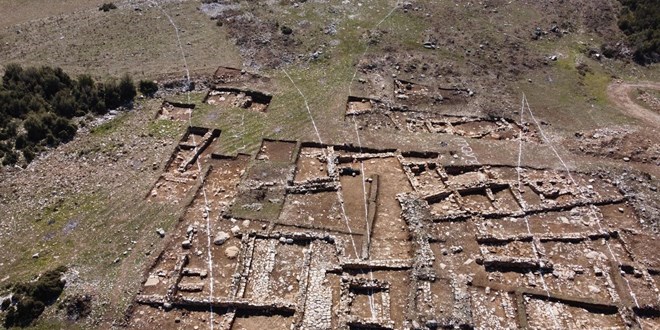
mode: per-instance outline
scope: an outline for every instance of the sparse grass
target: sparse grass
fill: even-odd
[[[147,130],[150,135],[158,138],[162,138],[166,137],[171,138],[175,138],[181,136],[187,126],[187,123],[165,119],[156,119],[156,120],[149,122]]]
[[[608,101],[607,96],[607,87],[610,83],[612,79],[608,74],[600,70],[596,70],[592,73],[587,73],[584,77],[584,83],[585,89],[589,96],[589,100],[593,101],[594,103],[602,106],[607,105]]]
[[[147,6],[139,6],[142,11],[135,11],[133,6],[127,6],[108,12],[100,12],[95,8],[70,14],[64,19],[50,20],[40,24],[24,24],[21,28],[21,33],[17,34],[13,28],[0,32],[0,38],[13,46],[0,48],[0,56],[7,62],[13,61],[22,64],[32,64],[55,63],[69,72],[80,73],[87,73],[103,77],[130,73],[137,79],[158,77],[162,75],[182,76],[181,57],[174,31],[168,20],[157,7]],[[225,37],[224,30],[217,27],[215,23],[197,9],[199,1],[182,2],[161,4],[162,8],[170,14],[180,29],[180,35],[191,71],[211,70],[221,63],[240,67],[239,57],[233,44]],[[42,31],[53,31],[53,35]],[[56,31],[67,31],[63,35]],[[41,4],[45,7],[53,7],[49,5]]]
[[[122,126],[131,114],[130,112],[119,112],[116,117],[106,122],[91,129],[90,131],[93,135],[102,136],[108,135],[113,133]]]
[[[39,319],[35,325],[21,329],[28,330],[42,330],[63,329],[74,330],[85,329],[81,325],[71,322],[61,320],[53,319]]]
[[[165,100],[171,102],[190,104],[201,104],[207,93],[206,91],[195,91],[188,93],[179,93],[172,95],[167,96]]]
[[[27,280],[44,269],[52,268],[60,264],[67,264],[75,260],[77,243],[70,237],[76,237],[80,230],[85,227],[85,219],[92,217],[95,209],[100,205],[100,201],[94,196],[72,196],[65,200],[60,200],[46,207],[40,212],[31,217],[24,217],[25,221],[29,221],[31,229],[32,244],[17,244],[16,248],[22,257],[11,266],[11,276],[16,280]],[[37,259],[31,257],[36,253],[40,253]]]

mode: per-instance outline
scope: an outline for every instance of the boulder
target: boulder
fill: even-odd
[[[213,243],[217,245],[221,245],[225,243],[230,237],[230,236],[227,232],[221,231],[215,235],[215,238],[213,242]]]
[[[233,259],[237,257],[240,251],[240,249],[239,248],[235,246],[232,246],[225,249],[225,254],[229,259]]]

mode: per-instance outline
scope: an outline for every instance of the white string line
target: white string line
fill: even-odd
[[[308,115],[311,121],[313,126],[319,143],[323,144],[321,137],[316,125],[307,100],[305,96],[288,73],[283,67],[282,70],[303,99]],[[352,245],[356,258],[359,256],[358,253],[353,235],[346,212],[344,207],[343,198],[341,194],[341,190],[337,189],[337,194],[339,198],[339,202],[342,213],[342,215],[348,230]],[[326,164],[329,160],[324,148],[322,149],[323,155],[326,160]]]
[[[320,144],[323,144],[319,131],[315,123],[315,121],[313,117],[306,97],[305,96],[295,83],[288,73],[283,67],[282,70],[301,96],[302,97],[309,117],[311,121]],[[324,151],[323,150],[325,156],[325,149]]]
[[[526,202],[522,201],[521,206],[523,211],[527,232],[532,238],[532,249],[539,265],[539,276],[544,290],[549,300],[550,298],[550,292],[543,276],[540,253],[538,252],[535,241],[534,241],[529,222],[529,218],[527,214],[527,206]],[[521,169],[522,150],[522,142],[524,122],[524,117],[523,117],[526,98],[525,94],[523,92],[520,121],[521,128],[519,131],[519,145],[518,160],[516,170],[518,174],[518,189],[522,192],[521,174],[522,168]],[[557,329],[562,329],[558,322],[553,308],[549,308],[550,313],[555,327]],[[530,274],[534,275],[530,269]]]
[[[171,17],[156,1],[150,0],[149,1],[157,7],[167,18],[172,26],[174,27],[177,40],[178,47],[180,51],[183,60],[184,66],[186,73],[186,77],[189,84],[190,82],[190,74],[184,50],[180,39],[179,30],[178,26],[176,25]]]
[[[539,123],[536,119],[530,108],[525,95],[523,92],[523,100],[528,109],[532,119],[538,128],[540,134],[545,141],[551,149],[562,165],[566,171],[568,176],[573,183],[575,182],[567,165],[564,161],[560,156],[554,146],[545,134]]]
[[[568,176],[572,182],[578,189],[581,198],[585,198],[584,193],[577,182],[573,178],[568,167],[556,150],[550,140],[546,137],[542,128],[538,121],[536,119],[525,97],[525,104],[541,135],[545,141],[551,148],[558,159],[568,174]],[[596,206],[590,205],[589,209],[592,217],[595,221],[600,231],[602,231],[602,227],[600,221],[600,219],[593,208]],[[629,292],[634,301],[635,305],[639,308],[639,304],[635,294],[633,291],[628,279],[624,276],[621,276],[625,281],[629,290]],[[622,264],[613,252],[607,239],[605,243],[612,257],[618,265],[619,269],[621,268]],[[642,327],[640,322],[640,327]]]
[[[367,198],[365,172],[363,159],[360,162],[364,206],[367,240],[369,244],[371,240],[370,233],[371,230],[368,219],[368,205]],[[350,81],[348,87],[348,95],[351,96],[351,87],[356,77],[359,70],[359,60],[360,58],[364,58],[370,47],[368,42],[364,51],[358,60],[358,63]],[[380,20],[372,29],[378,28],[385,20],[391,16],[394,11],[398,8],[399,4],[398,0],[394,7],[389,11],[387,15]],[[360,153],[362,153],[362,146],[355,116],[351,116],[354,126],[354,128],[358,142]],[[372,318],[376,318],[373,294],[373,289],[370,289],[369,300]],[[371,280],[373,281],[373,271],[370,269],[369,275]]]
[[[194,147],[194,152],[196,156],[196,163],[198,171],[198,176],[201,186],[202,193],[204,198],[204,207],[203,214],[206,218],[207,250],[209,281],[209,312],[210,320],[209,325],[211,330],[214,330],[214,317],[213,304],[214,288],[213,265],[211,249],[211,240],[210,209],[203,178],[201,166],[198,153],[199,149],[195,140],[195,136],[191,133]],[[187,84],[186,89],[187,102],[190,103],[190,84],[191,82],[189,69],[185,53],[180,39],[178,26],[176,25],[171,17],[157,2],[150,0],[168,19],[175,31],[178,47],[180,51],[186,73]],[[192,125],[192,111],[188,115],[189,132],[191,132]]]
[[[370,244],[371,239],[370,236],[370,228],[368,218],[368,207],[365,178],[364,161],[360,161],[361,173],[361,177],[363,193],[364,206],[365,214],[365,218],[367,238],[367,244]],[[375,312],[375,308],[373,294],[373,288],[370,288],[368,297],[371,311],[372,318],[376,318]],[[354,115],[352,118],[358,142],[360,153],[362,153],[362,147],[360,137]],[[373,281],[373,272],[371,267],[369,273],[371,281]]]
[[[359,59],[364,58],[370,47],[369,43],[367,43],[367,44],[364,51],[361,56],[358,60],[358,63],[351,79],[349,83],[349,97],[351,94],[351,88],[352,84],[354,81],[359,70]],[[378,28],[386,19],[390,17],[393,13],[399,6],[399,0],[386,16],[377,23],[372,29],[372,30]]]
[[[520,126],[519,141],[519,145],[518,158],[516,172],[517,172],[518,188],[519,191],[522,191],[521,178],[521,171],[522,149],[522,135],[524,126],[523,119],[524,110],[525,110],[524,104],[525,96],[523,92],[523,97],[521,101]]]
[[[360,161],[362,181],[363,194],[364,208],[366,227],[367,237],[367,241],[370,242],[370,227],[368,219],[368,205],[365,178],[364,161]],[[361,141],[356,121],[355,122],[355,117],[352,117],[359,147],[360,153],[363,153],[362,148]]]

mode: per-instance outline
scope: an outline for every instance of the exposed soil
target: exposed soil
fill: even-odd
[[[641,88],[660,90],[660,83],[653,82],[623,83],[617,82],[610,85],[607,90],[610,100],[616,104],[621,109],[632,116],[633,116],[646,122],[656,128],[660,126],[660,114],[651,104],[648,108],[640,105],[630,98],[633,92]]]

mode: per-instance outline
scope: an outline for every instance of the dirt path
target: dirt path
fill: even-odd
[[[647,88],[660,90],[660,83],[654,82],[643,81],[636,83],[613,83],[608,86],[607,92],[610,100],[629,114],[635,117],[643,120],[651,124],[655,127],[660,127],[660,114],[656,113],[649,109],[643,107],[634,102],[630,97],[630,93],[633,89],[640,88]]]

